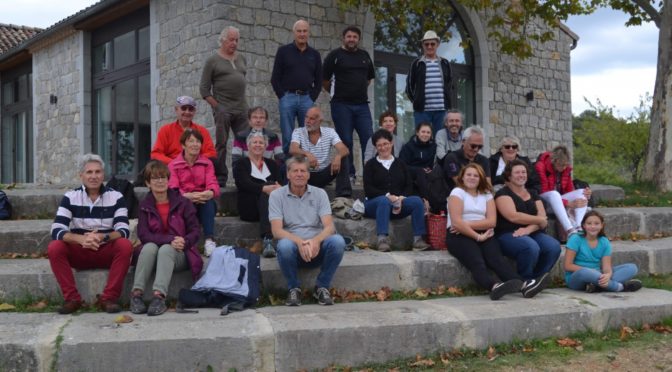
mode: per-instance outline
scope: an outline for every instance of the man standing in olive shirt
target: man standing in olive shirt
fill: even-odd
[[[363,155],[372,133],[372,118],[368,103],[367,89],[374,76],[374,70],[373,63],[368,52],[358,48],[362,30],[354,26],[348,26],[343,32],[343,46],[330,52],[324,60],[323,69],[323,86],[326,91],[330,92],[332,76],[334,81],[334,90],[331,102],[331,113],[335,129],[341,139],[349,149],[350,178],[354,180],[355,170],[353,159],[353,131],[357,130],[361,148],[361,154]]]
[[[278,48],[275,59],[271,79],[271,83],[275,93],[279,100],[280,125],[282,134],[283,151],[288,155],[291,138],[294,127],[294,120],[298,120],[298,126],[303,128],[305,117],[309,108],[313,106],[320,93],[322,80],[322,65],[320,53],[308,45],[309,33],[309,24],[304,20],[297,20],[293,27],[294,42]]]
[[[215,136],[216,140],[217,160],[215,164],[215,172],[220,186],[225,187],[228,177],[228,171],[226,164],[227,143],[229,136],[229,130],[232,128],[234,135],[248,128],[247,113],[248,107],[245,96],[246,92],[246,62],[243,56],[236,52],[240,36],[237,28],[229,26],[222,31],[219,38],[220,48],[217,53],[207,59],[202,74],[200,84],[200,94],[212,107],[216,130]]]

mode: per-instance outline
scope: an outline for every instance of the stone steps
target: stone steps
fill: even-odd
[[[483,349],[498,343],[563,336],[586,331],[600,332],[626,325],[651,324],[672,316],[672,292],[645,288],[635,293],[588,294],[566,289],[549,289],[530,300],[511,294],[494,303],[485,296],[414,301],[338,304],[328,307],[306,305],[296,308],[268,307],[220,316],[218,309],[200,309],[199,314],[179,314],[170,312],[158,317],[129,314],[135,319],[132,323],[117,325],[112,322],[116,315],[97,313],[62,316],[55,314],[1,314],[0,319],[0,370],[73,371],[165,370],[180,371],[194,370],[283,371],[310,370],[334,365],[355,366],[465,347]]]
[[[435,288],[441,285],[462,287],[474,284],[470,273],[453,257],[445,251],[434,251],[420,252],[400,251],[385,253],[369,250],[347,252],[331,284],[335,288],[360,291],[370,290],[375,291],[386,286],[393,290],[413,290],[419,288]],[[0,299],[8,300],[31,298],[61,298],[60,291],[51,270],[47,259],[0,259]],[[663,274],[672,272],[672,238],[638,241],[613,241],[613,264],[629,262],[637,263],[642,274],[654,273]],[[94,300],[96,294],[101,293],[107,278],[107,270],[87,270],[74,273],[78,288],[83,298],[90,303]],[[280,271],[276,259],[261,259],[262,286],[269,292],[279,292],[283,297],[286,291],[286,283]],[[180,288],[190,287],[193,283],[189,271],[174,273],[167,297],[176,298]],[[300,270],[301,282],[304,288],[312,288],[319,270]],[[132,284],[134,271],[132,268],[127,275],[122,300],[127,301]],[[555,278],[562,278],[562,256],[551,273]]]

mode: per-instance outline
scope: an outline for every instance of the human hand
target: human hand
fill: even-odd
[[[184,238],[180,236],[176,236],[170,244],[175,250],[179,251],[183,251],[185,246],[185,240]]]
[[[590,199],[590,198],[592,194],[592,190],[588,187],[584,188],[584,196],[587,198],[585,199]]]
[[[300,255],[302,259],[306,262],[310,262],[312,258],[312,251],[311,244],[309,240],[304,240],[298,245]]]
[[[518,237],[525,236],[530,234],[528,227],[523,227],[516,229],[512,234],[513,237]]]
[[[599,278],[598,283],[600,287],[605,288],[607,287],[609,282],[611,278],[611,273],[602,273]]]
[[[337,155],[333,160],[331,164],[331,175],[338,174],[340,170],[341,166],[341,162],[339,157]]]
[[[306,156],[309,161],[309,165],[311,169],[316,169],[319,167],[319,163],[317,159],[312,153],[308,153]]]
[[[83,235],[84,239],[82,243],[81,244],[83,248],[88,249],[95,251],[99,249],[102,238],[100,237],[98,232],[95,229],[94,231],[88,232]]]

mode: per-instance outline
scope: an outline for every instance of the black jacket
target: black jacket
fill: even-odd
[[[389,193],[395,195],[399,195],[408,196],[412,195],[413,189],[413,181],[411,176],[407,167],[403,162],[396,158],[388,170],[374,157],[365,164],[363,176],[365,196],[370,199]]]
[[[248,210],[257,210],[258,200],[265,185],[273,184],[279,181],[279,168],[275,161],[263,157],[263,159],[271,174],[268,177],[265,182],[251,176],[251,162],[246,158],[236,162],[233,168],[233,172],[235,183],[237,188],[238,210],[241,217]]]
[[[425,101],[425,91],[426,65],[422,57],[415,59],[411,65],[406,81],[406,94],[413,103],[413,107],[414,111],[424,111]],[[453,107],[451,100],[451,84],[452,74],[449,60],[440,57],[441,62],[440,65],[443,77],[444,108],[448,109]]]
[[[538,175],[535,170],[535,168],[528,157],[518,155],[517,159],[524,161],[527,165],[528,179],[525,186],[529,190],[533,190],[540,194],[541,187],[540,180]],[[504,184],[505,182],[502,174],[498,176],[496,174],[501,156],[501,150],[489,157],[490,174],[492,185]]]
[[[419,168],[431,168],[433,167],[436,154],[436,144],[434,140],[430,138],[429,142],[421,142],[415,134],[402,148],[399,155],[399,159],[412,169]]]

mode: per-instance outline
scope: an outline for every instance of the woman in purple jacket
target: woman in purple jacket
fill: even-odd
[[[169,170],[165,164],[159,161],[152,160],[146,166],[143,173],[144,180],[150,192],[140,204],[139,220],[137,231],[138,236],[143,245],[136,263],[133,287],[131,294],[130,309],[134,314],[146,313],[150,316],[161,315],[167,310],[165,299],[173,272],[190,269],[194,282],[199,277],[203,266],[203,262],[196,246],[200,237],[200,227],[195,208],[192,203],[177,190],[168,188]],[[156,273],[153,285],[153,298],[148,308],[143,301],[143,295],[146,284],[154,268]]]

